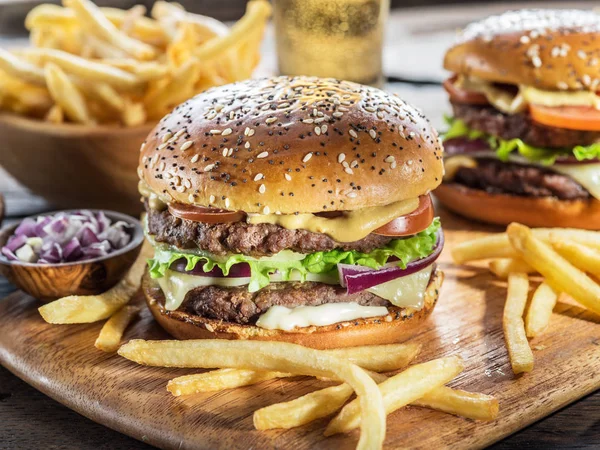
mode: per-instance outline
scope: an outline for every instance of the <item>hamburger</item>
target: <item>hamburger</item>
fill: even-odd
[[[469,218],[496,224],[518,222],[531,226],[555,226],[600,229],[600,95],[600,16],[591,11],[539,9],[507,12],[470,25],[459,35],[458,42],[445,54],[444,67],[453,74],[444,84],[452,105],[453,116],[448,118],[449,128],[444,138],[446,173],[442,186],[435,192],[439,200],[450,209]]]
[[[210,89],[177,107],[156,126],[142,146],[139,169],[140,191],[146,210],[146,233],[156,252],[142,283],[147,303],[158,323],[176,339],[207,338],[281,340],[318,348],[390,343],[401,339],[430,314],[437,300],[443,274],[434,264],[444,244],[439,219],[435,218],[429,194],[443,178],[442,148],[437,134],[423,114],[397,97],[374,88],[340,80],[300,77],[280,77],[244,81]]]

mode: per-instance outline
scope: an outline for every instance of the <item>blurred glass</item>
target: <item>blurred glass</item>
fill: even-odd
[[[390,0],[274,0],[274,16],[276,35],[279,73],[286,75],[310,75],[343,79],[376,86],[383,85],[382,62],[382,43],[384,35],[384,26],[389,13]]]

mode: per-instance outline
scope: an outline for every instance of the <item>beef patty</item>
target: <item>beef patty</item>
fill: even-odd
[[[198,248],[216,255],[223,255],[231,253],[239,253],[253,257],[270,256],[286,249],[305,254],[321,251],[327,251],[335,249],[354,250],[367,253],[377,248],[383,247],[395,238],[371,234],[358,241],[346,243],[340,243],[323,234],[310,232],[305,230],[290,230],[274,224],[249,224],[245,222],[210,224],[181,219],[173,216],[167,210],[163,211],[151,210],[146,203],[149,233],[153,235],[156,241],[170,244],[182,249],[191,248]]]
[[[548,148],[560,148],[571,149],[578,145],[590,145],[600,140],[600,131],[584,131],[550,127],[534,122],[528,113],[522,113],[510,115],[501,112],[490,106],[471,105],[452,103],[455,117],[464,121],[470,128],[481,131],[487,134],[507,140],[518,138],[535,147]]]
[[[493,159],[477,159],[478,165],[475,169],[463,167],[458,170],[455,176],[454,182],[476,189],[483,190],[490,193],[497,193],[536,197],[555,197],[562,200],[588,199],[590,195],[588,191],[570,177],[539,167],[508,163]]]
[[[247,286],[233,287],[227,287],[211,286],[195,288],[187,294],[183,303],[179,309],[189,314],[196,315],[212,319],[241,324],[255,323],[259,316],[264,313],[272,306],[279,305],[291,308],[299,306],[316,306],[328,303],[355,302],[364,306],[391,306],[388,301],[373,294],[365,291],[350,295],[346,294],[346,289],[338,285],[331,285],[313,282],[284,282],[272,283],[259,291],[252,293],[248,292]]]

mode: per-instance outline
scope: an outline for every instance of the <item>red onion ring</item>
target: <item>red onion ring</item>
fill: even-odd
[[[381,269],[373,269],[362,266],[342,264],[338,264],[338,271],[341,285],[347,288],[347,293],[350,295],[393,280],[413,274],[429,266],[435,262],[441,253],[444,245],[444,235],[441,229],[438,232],[436,244],[431,254],[426,257],[413,261],[407,265],[405,269],[398,267],[385,267]]]

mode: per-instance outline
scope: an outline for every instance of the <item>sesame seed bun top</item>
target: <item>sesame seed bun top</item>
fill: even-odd
[[[446,53],[444,64],[446,69],[455,73],[474,76],[494,82],[514,84],[522,84],[548,90],[596,90],[600,82],[600,16],[592,11],[574,10],[538,10],[511,11],[470,24],[459,35],[458,42]]]
[[[437,134],[422,113],[397,97],[374,88],[339,80],[301,77],[279,77],[244,81],[210,89],[177,107],[158,124],[142,146],[138,173],[151,189],[165,201],[257,213],[280,212],[284,214],[360,209],[365,207],[383,205],[425,194],[439,185],[443,176],[442,151]]]

